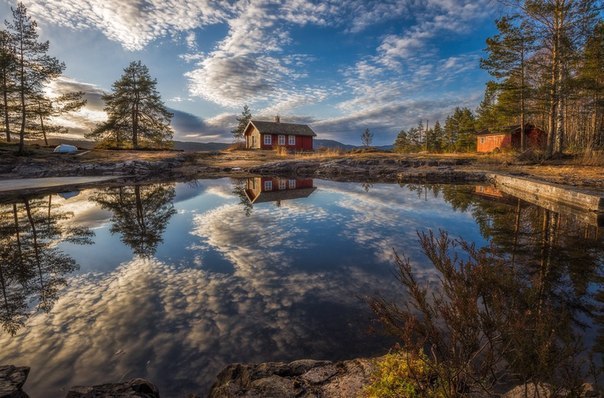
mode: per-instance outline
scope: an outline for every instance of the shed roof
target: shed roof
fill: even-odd
[[[276,122],[267,121],[251,120],[245,130],[247,130],[251,124],[262,134],[282,134],[291,135],[312,136],[316,136],[316,134],[308,125],[304,124],[299,124]]]
[[[494,135],[511,134],[515,132],[520,130],[520,125],[510,125],[496,130],[492,130],[486,129],[480,131],[475,134],[477,135]],[[526,134],[533,129],[541,130],[539,128],[529,123],[525,124],[525,134]]]

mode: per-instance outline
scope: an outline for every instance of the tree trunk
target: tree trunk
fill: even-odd
[[[2,83],[3,101],[4,124],[6,137],[7,142],[11,142],[10,126],[9,122],[8,91],[7,76],[7,72],[3,70],[3,81]]]
[[[22,27],[21,26],[20,47],[19,59],[20,61],[20,88],[21,114],[21,123],[19,141],[19,146],[18,153],[23,155],[24,151],[24,141],[26,118],[26,112],[25,89],[25,79],[24,60],[23,37]]]
[[[45,144],[45,146],[46,146],[50,145],[48,143],[46,132],[45,130],[41,104],[39,102],[38,106],[39,114],[41,129],[43,136]]]

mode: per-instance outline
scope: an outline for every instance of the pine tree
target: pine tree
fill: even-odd
[[[579,71],[580,88],[584,91],[585,97],[584,101],[589,115],[589,124],[587,136],[585,140],[587,149],[598,148],[604,148],[604,22],[600,21],[588,39],[585,46],[583,54],[583,61],[580,66]]]
[[[403,129],[398,134],[393,145],[393,148],[395,152],[405,153],[410,151],[411,147],[407,132]]]
[[[439,121],[436,121],[433,128],[429,129],[426,134],[426,147],[429,152],[435,152],[437,153],[442,151],[441,141],[443,132],[441,127]]]
[[[244,105],[243,110],[240,117],[237,117],[236,119],[238,123],[237,128],[231,131],[235,141],[237,142],[243,139],[243,135],[248,124],[252,118],[252,115],[248,105]]]
[[[521,143],[521,150],[525,150],[525,137],[524,130],[526,115],[526,101],[528,92],[527,81],[527,59],[535,48],[535,36],[532,30],[532,24],[525,20],[517,24],[519,17],[503,17],[496,22],[499,33],[492,37],[487,39],[487,49],[488,57],[481,60],[481,67],[485,69],[498,80],[499,90],[510,94],[512,101],[506,103],[500,100],[499,109],[505,109],[509,115],[519,115]]]
[[[452,115],[448,116],[445,123],[444,131],[446,147],[446,151],[471,151],[475,149],[475,119],[470,109],[457,107]]]
[[[37,121],[36,128],[42,136],[46,145],[48,146],[48,133],[58,134],[67,132],[66,128],[51,122],[51,118],[55,118],[67,113],[79,110],[85,105],[87,101],[84,97],[85,92],[74,92],[66,93],[55,98],[51,98],[41,95],[36,96],[33,101],[33,112],[37,117]]]
[[[534,26],[539,45],[547,52],[549,60],[549,108],[548,113],[549,123],[549,130],[546,154],[549,157],[564,150],[565,142],[565,133],[564,106],[568,93],[570,73],[569,68],[579,49],[592,31],[601,9],[600,0],[516,0],[517,6],[522,13],[522,17]]]
[[[172,139],[173,133],[170,124],[173,114],[166,109],[156,88],[157,80],[151,78],[148,68],[139,61],[130,62],[128,67],[124,69],[124,74],[112,86],[112,93],[103,96],[106,105],[104,109],[108,115],[108,120],[95,128],[87,137],[91,137],[97,140],[108,139],[114,141],[116,146],[120,147],[129,139],[133,148],[139,148],[140,141],[144,141],[154,146],[159,146]]]
[[[11,41],[11,45],[15,48],[16,64],[16,91],[19,97],[18,103],[20,118],[19,153],[23,153],[26,128],[32,115],[31,103],[42,91],[45,84],[52,79],[58,77],[66,66],[55,58],[48,55],[49,42],[38,42],[37,23],[27,15],[27,10],[23,3],[19,3],[16,9],[11,8],[13,16],[13,22],[5,22]]]
[[[16,70],[16,56],[14,47],[12,45],[10,34],[4,30],[0,30],[0,85],[2,106],[0,112],[2,116],[2,123],[7,142],[11,142],[11,132],[10,128],[11,120],[11,108],[14,101]]]

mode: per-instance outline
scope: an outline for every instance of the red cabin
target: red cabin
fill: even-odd
[[[251,120],[244,131],[245,142],[248,149],[272,149],[276,147],[282,147],[294,151],[313,151],[313,139],[316,135],[314,131],[307,125],[303,124],[281,123],[277,115],[274,122],[266,121]]]
[[[511,149],[520,149],[520,125],[507,127],[499,131],[484,130],[477,133],[477,152],[491,152],[496,150]],[[524,129],[526,144],[526,148],[539,149],[544,149],[547,135],[544,131],[531,124],[526,124]]]

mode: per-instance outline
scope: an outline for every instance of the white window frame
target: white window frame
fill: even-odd
[[[269,134],[264,134],[264,138],[263,139],[264,145],[272,145],[272,136]]]
[[[278,135],[278,145],[285,145],[285,135]]]
[[[287,181],[284,179],[280,179],[279,182],[279,190],[285,190],[287,187]]]
[[[270,180],[266,180],[268,181],[264,181],[264,190],[267,191],[272,191],[273,187],[272,185],[272,181]]]
[[[294,179],[290,179],[288,182],[288,188],[291,189],[295,189],[296,187],[296,180]]]
[[[288,144],[291,145],[296,145],[296,139],[295,135],[289,135],[288,138]]]

